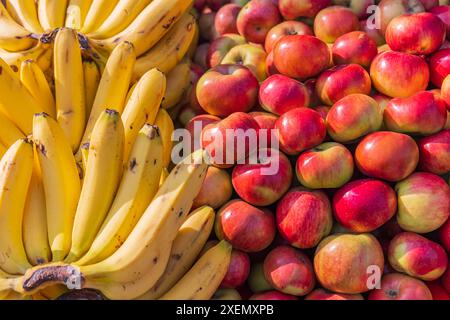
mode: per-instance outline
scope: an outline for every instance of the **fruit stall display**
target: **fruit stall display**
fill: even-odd
[[[450,287],[450,2],[444,0],[63,0],[5,0],[0,5],[0,300],[90,299],[239,300],[450,300]],[[192,151],[183,162],[174,163],[172,134],[183,127],[190,135]],[[222,144],[218,137],[230,132],[256,131],[268,135],[238,152],[239,138]],[[269,162],[250,162],[251,154],[266,152]],[[277,168],[276,174],[263,174],[271,165]],[[224,163],[216,154],[229,155]]]

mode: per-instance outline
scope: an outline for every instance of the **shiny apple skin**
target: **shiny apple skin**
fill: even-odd
[[[227,171],[212,166],[209,167],[203,183],[199,193],[194,200],[193,207],[198,208],[205,205],[212,207],[214,209],[218,209],[228,201],[229,201],[232,195],[233,189],[230,176]]]
[[[436,87],[440,88],[446,76],[450,74],[450,48],[442,49],[436,52],[429,58],[430,76],[431,81]]]
[[[313,36],[313,32],[311,28],[306,24],[302,22],[298,21],[285,21],[278,24],[269,30],[265,40],[265,49],[268,53],[272,51],[276,43],[283,37],[289,35],[308,35]]]
[[[450,111],[450,73],[444,80],[442,84],[441,91],[441,95],[442,99],[446,102],[447,106],[447,110]]]
[[[420,280],[414,278],[400,273],[389,273],[391,274],[384,275],[381,281],[381,288],[372,290],[369,294],[368,300],[433,300],[432,295],[425,283]]]
[[[206,59],[207,63],[209,67],[215,67],[221,63],[223,59],[231,49],[239,45],[247,43],[245,38],[237,34],[226,34],[219,37],[212,42],[208,49]]]
[[[409,13],[416,13],[425,12],[425,9],[422,3],[418,0],[383,0],[379,2],[380,21],[380,25],[382,33],[384,34],[386,30],[388,25],[391,21],[393,19],[398,16]]]
[[[450,130],[447,129],[435,134],[428,137],[425,137],[419,140],[418,143],[420,154],[420,160],[419,164],[421,170],[433,173],[438,175],[442,175],[446,174],[450,172]]]
[[[237,250],[233,249],[231,255],[230,263],[226,274],[223,280],[222,279],[221,287],[226,288],[235,288],[239,287],[245,283],[249,275],[251,262],[248,254],[244,252]]]
[[[319,288],[320,289],[316,289],[309,294],[305,297],[305,300],[364,300],[363,296],[360,294],[344,294],[336,293]]]
[[[295,296],[286,294],[273,290],[275,291],[269,291],[252,295],[249,299],[250,300],[258,300],[262,301],[267,300],[297,300],[299,299]]]
[[[259,148],[271,148],[272,146],[272,135],[274,135],[273,129],[275,128],[275,124],[278,118],[279,117],[271,113],[259,111],[254,111],[256,112],[250,112],[249,115],[251,115],[258,124],[260,128],[260,129],[267,130],[267,136],[265,141],[264,142],[261,138],[262,136],[258,137],[260,138],[259,143]]]
[[[237,23],[237,19],[238,15],[241,10],[240,6],[236,4],[227,4],[218,10],[215,19],[215,28],[219,35],[229,34],[227,33],[238,34]]]
[[[266,67],[266,63],[267,55],[262,46],[253,44],[242,44],[234,47],[228,52],[221,62],[221,64],[231,64],[242,65],[246,67],[250,70],[260,82],[265,80],[267,78]]]
[[[333,60],[336,65],[349,64],[357,64],[367,69],[369,68],[372,61],[378,54],[378,50],[376,42],[366,33],[362,31],[355,31],[343,35],[337,39],[333,45],[332,50]]]
[[[286,20],[293,20],[302,17],[312,18],[316,16],[319,11],[331,5],[332,0],[279,0],[279,8],[281,13]]]
[[[439,17],[446,27],[446,36],[450,41],[450,6],[448,5],[443,5],[441,6],[437,6],[428,11],[438,17]]]
[[[333,43],[341,36],[350,32],[359,30],[360,26],[359,20],[356,14],[351,9],[340,6],[331,6],[320,11],[317,15],[314,21],[314,33],[318,38],[327,43]]]
[[[199,148],[201,147],[201,132],[207,125],[216,123],[222,120],[218,117],[206,114],[202,114],[194,117],[190,120],[186,126],[186,128],[189,132],[191,134],[192,146],[191,144],[192,151],[194,151]],[[197,123],[200,131],[199,132],[195,132],[195,124]],[[198,145],[196,146],[194,141],[198,141]]]

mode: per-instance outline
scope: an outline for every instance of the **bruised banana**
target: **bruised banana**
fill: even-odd
[[[38,13],[39,21],[42,27],[46,32],[55,30],[57,28],[63,27],[65,23],[66,12],[68,0],[38,0]]]
[[[119,1],[120,0],[93,0],[85,19],[81,31],[84,34],[88,34],[98,29],[102,24],[111,14]]]
[[[8,10],[15,19],[26,29],[36,34],[42,34],[43,30],[39,22],[38,17],[35,1],[25,0],[6,0],[6,5]]]
[[[167,90],[161,105],[165,109],[169,109],[177,105],[182,99],[188,89],[190,85],[191,77],[191,64],[189,60],[186,60],[179,64],[172,70],[168,73],[167,78]]]
[[[172,141],[172,135],[174,131],[174,124],[172,119],[168,113],[165,109],[160,109],[158,113],[155,121],[155,125],[160,129],[163,145],[164,150],[163,159],[163,163],[164,167],[168,167],[170,163],[171,159],[173,142]]]
[[[2,3],[0,1],[0,48],[9,51],[21,51],[29,49],[37,43],[37,42],[32,33],[16,22],[10,15]]]

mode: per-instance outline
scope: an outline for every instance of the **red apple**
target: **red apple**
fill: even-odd
[[[207,58],[207,56],[210,44],[208,43],[202,43],[204,44],[200,44],[197,48],[194,57],[194,62],[200,66],[204,69],[208,69]]]
[[[449,252],[450,254],[450,219],[447,219],[447,221],[440,229],[439,233],[441,244],[446,248],[447,252]]]
[[[429,240],[422,236],[412,232],[403,232],[394,237],[390,243],[388,251],[388,257],[390,265],[396,270],[422,280],[428,281],[432,281],[441,277],[447,268],[448,262],[448,257],[444,248],[437,243]]]
[[[420,167],[422,170],[430,172],[439,175],[447,174],[450,170],[450,130],[445,130],[428,137],[422,138],[418,143],[420,154]]]
[[[235,288],[239,287],[245,283],[249,275],[250,271],[250,259],[247,253],[237,250],[233,249],[231,255],[230,261],[227,272],[223,280],[222,279],[221,287],[228,288]]]
[[[418,173],[413,174],[409,177],[396,185],[396,189],[398,196],[398,210],[397,219],[400,226],[404,230],[419,233],[427,233],[436,230],[442,226],[450,216],[450,188],[444,179],[436,175],[429,173]]]
[[[288,246],[279,246],[269,252],[264,261],[264,271],[265,277],[268,281],[275,289],[287,294],[298,296],[303,296],[312,291],[315,285],[315,278],[312,264],[308,257],[298,250]]]
[[[306,17],[311,18],[315,17],[318,12],[323,9],[327,7],[331,4],[332,0],[279,0],[279,8],[281,13],[286,20],[292,20],[296,19],[300,17]]]
[[[326,122],[326,118],[331,108],[330,106],[318,106],[316,107],[312,107],[312,109],[318,112]]]
[[[252,292],[257,293],[263,292],[266,291],[271,290],[274,288],[268,282],[265,278],[264,274],[263,263],[252,263],[251,268],[250,274],[248,278],[248,285]]]
[[[229,33],[238,34],[237,23],[237,18],[241,8],[238,4],[227,4],[220,8],[217,12],[215,19],[215,28],[220,36]]]
[[[265,40],[265,48],[266,52],[270,53],[273,49],[275,45],[279,40],[285,36],[290,35],[309,35],[313,36],[313,32],[311,28],[306,24],[302,22],[298,21],[285,21],[280,23],[269,30]]]
[[[353,181],[340,188],[333,197],[333,209],[334,215],[339,223],[344,227],[352,231],[361,233],[374,231],[386,223],[395,215],[397,208],[397,200],[395,191],[387,184],[381,181],[373,179],[362,179]]]
[[[427,88],[429,80],[429,69],[427,64],[423,58],[405,53],[391,51],[387,51],[378,55],[373,61],[370,70],[370,74],[375,88],[380,92],[388,96],[393,97],[404,98],[409,97],[414,94]]]
[[[203,12],[200,16],[198,22],[200,33],[201,38],[202,38],[207,41],[211,41],[218,37],[219,35],[216,29],[215,28],[215,19],[216,13],[214,12]]]
[[[370,234],[338,234],[329,236],[322,241],[317,248],[314,259],[314,266],[317,278],[324,288],[338,293],[355,294],[365,292],[369,290],[368,283],[373,272],[371,268],[379,268],[382,272],[384,265],[384,258],[381,246],[375,237]]]
[[[295,247],[305,249],[314,247],[325,237],[330,233],[333,222],[330,203],[325,193],[321,191],[310,191],[306,189],[297,188],[288,192],[277,205],[276,218],[278,229],[282,237],[287,240],[289,244]]]
[[[432,294],[424,282],[406,275],[398,273],[391,273],[384,276],[381,281],[381,288],[371,291],[368,298],[370,300],[432,300]]]
[[[253,44],[243,44],[234,47],[227,53],[221,62],[223,64],[233,64],[242,65],[246,67],[251,70],[257,79],[261,82],[267,78],[266,68],[266,64],[267,54],[261,46]]]
[[[268,76],[272,75],[279,74],[279,73],[274,64],[273,57],[273,51],[272,51],[267,55],[266,62],[266,73]]]
[[[448,112],[449,110],[450,112],[450,73],[444,80],[442,84],[441,91],[441,95],[442,99],[446,102]]]
[[[334,104],[328,113],[326,120],[328,133],[334,141],[337,141],[343,143],[350,143],[363,136],[373,132],[377,131],[381,128],[383,121],[383,111],[377,102],[372,98],[363,94],[352,94],[343,98]]]
[[[437,281],[428,282],[426,283],[433,297],[433,300],[442,300],[447,301],[445,300],[450,300],[450,295],[445,289],[440,282],[441,281],[435,280]]]
[[[446,76],[450,74],[450,48],[442,49],[436,52],[431,56],[429,60],[430,74],[430,80],[435,86],[440,88]]]
[[[211,10],[216,11],[217,11],[226,4],[230,2],[230,0],[206,0],[207,5]]]
[[[249,300],[298,300],[298,298],[294,296],[286,294],[276,291],[268,291],[263,293],[255,294],[251,296]]]
[[[275,124],[278,118],[276,115],[266,112],[255,111],[249,113],[255,120],[258,124],[260,128],[259,145],[260,148],[272,148],[272,136],[274,133]],[[267,133],[266,140],[264,141],[261,134],[264,129]]]
[[[361,31],[355,31],[343,35],[336,40],[332,47],[333,60],[335,64],[341,65],[342,64],[358,64],[365,68],[369,68],[372,61],[378,54],[378,50],[376,42],[366,33]]]
[[[199,115],[194,117],[187,123],[186,128],[189,132],[191,136],[192,145],[192,149],[190,150],[194,151],[200,148],[201,146],[201,135],[202,131],[207,125],[219,122],[221,119],[215,116],[204,114],[203,115]],[[197,146],[195,143],[197,140]]]
[[[275,236],[275,223],[273,214],[267,209],[263,209],[257,208],[241,200],[233,200],[223,206],[217,214],[215,225],[216,236],[220,239],[224,239],[231,243],[233,248],[247,252],[258,252],[263,250],[271,244]]]
[[[391,99],[391,98],[385,95],[379,93],[375,93],[371,95],[374,100],[378,103],[383,113],[386,108]]]
[[[320,11],[317,15],[314,21],[314,32],[317,37],[323,41],[329,43],[333,43],[341,36],[350,32],[359,30],[360,26],[359,20],[355,13],[350,9],[345,7],[339,6],[331,6]]]
[[[318,95],[317,96],[316,86],[317,80],[315,79],[310,79],[305,82],[305,85],[308,91],[310,98],[310,104],[309,106],[315,108],[313,107],[318,107],[322,105],[322,104]]]
[[[213,67],[219,65],[230,50],[235,47],[242,44],[246,44],[246,39],[238,34],[226,34],[219,37],[212,42],[208,49],[206,60],[207,60],[208,66]]]
[[[214,167],[209,167],[201,188],[200,192],[194,200],[193,207],[196,208],[206,205],[211,207],[217,209],[229,201],[232,195],[233,190],[230,176],[227,171]]]
[[[413,139],[409,136],[399,133],[382,131],[370,134],[361,141],[357,147],[355,154],[356,163],[361,172],[366,175],[372,177],[392,181],[400,181],[407,177],[416,169],[419,159],[419,151],[417,145]]]
[[[313,291],[305,297],[305,300],[364,300],[364,298],[359,294],[346,294],[336,293],[323,289],[316,289]]]
[[[377,47],[381,46],[385,44],[385,40],[384,36],[378,28],[372,26],[368,21],[369,20],[362,20],[364,21],[360,21],[360,30],[364,32],[376,43]]]
[[[331,59],[331,55],[327,45],[322,41],[315,37],[307,35],[289,35],[280,39],[276,44],[273,50],[275,68],[281,73],[292,78],[303,79],[307,79],[316,76],[326,68],[327,68]]]
[[[408,13],[417,13],[424,12],[425,9],[420,0],[382,0],[379,4],[379,12],[380,24],[381,30],[384,34],[388,25],[391,21],[393,19],[398,16]]]
[[[448,39],[450,39],[450,6],[448,5],[440,5],[442,6],[435,7],[428,11],[440,18],[446,27],[447,40]]]
[[[318,112],[307,108],[295,108],[282,115],[277,121],[275,125],[276,133],[282,150],[289,155],[295,155],[307,149],[309,149],[322,143],[326,136],[326,129],[324,120]]]
[[[359,18],[366,18],[368,15],[368,7],[375,4],[375,0],[333,0],[333,3],[337,5],[349,7]]]

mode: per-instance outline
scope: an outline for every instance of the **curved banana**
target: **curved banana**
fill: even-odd
[[[101,76],[100,71],[96,63],[92,60],[84,60],[83,63],[84,78],[85,100],[85,105],[86,113],[85,111],[86,118],[86,122],[88,121],[90,114],[95,98],[98,88]]]
[[[127,105],[137,85],[137,82],[135,82],[130,88],[128,91],[125,101],[125,106]]]
[[[168,169],[165,166],[162,171],[159,183],[160,188],[163,185],[170,173]]]
[[[88,251],[104,220],[112,203],[119,184],[122,171],[123,157],[124,133],[123,125],[118,112],[114,110],[107,109],[100,116],[94,128],[90,142],[89,153],[83,185],[75,217],[72,238],[72,244],[70,252],[65,261],[70,262],[76,261],[80,258]]]
[[[132,93],[122,115],[122,121],[124,125],[125,131],[124,163],[128,162],[130,153],[140,129],[147,123],[153,124],[154,123],[162,101],[166,88],[166,79],[165,75],[156,69],[152,69],[143,76],[132,90]]]
[[[178,283],[160,298],[162,300],[209,300],[214,294],[220,285],[228,269],[231,257],[231,252],[232,248],[230,244],[223,240],[219,244],[208,250],[178,282]]]
[[[58,123],[46,114],[38,114],[34,117],[33,126],[33,137],[36,147],[42,175],[47,211],[47,223],[49,244],[51,248],[53,261],[60,261],[65,258],[70,248],[73,222],[81,188],[80,181],[77,168],[70,143],[65,137],[64,133]]]
[[[37,43],[31,32],[27,30],[15,21],[10,15],[2,3],[0,1],[0,48],[9,51],[20,51],[27,50]]]
[[[120,0],[109,15],[99,27],[88,36],[95,39],[103,39],[111,37],[117,34],[127,28],[140,13],[152,0]]]
[[[36,5],[35,1],[25,0],[6,0],[6,5],[8,10],[15,19],[19,23],[25,28],[30,31],[36,34],[40,34],[44,32],[39,22],[38,17]]]
[[[191,213],[186,221],[179,230],[173,244],[168,264],[164,273],[154,286],[145,294],[138,299],[142,300],[153,300],[159,298],[177,283],[192,266],[209,237],[213,227],[215,215],[214,210],[210,207],[206,206],[198,209]]]
[[[14,123],[7,118],[4,114],[0,112],[0,144],[4,145],[6,149],[7,148],[20,139],[24,139],[25,135],[20,131]]]
[[[77,30],[81,29],[84,23],[84,21],[91,5],[93,0],[70,0],[67,7],[66,16],[65,27]]]
[[[38,0],[38,13],[39,21],[42,27],[46,31],[52,31],[63,26],[64,26],[68,1],[69,0]]]
[[[86,171],[88,159],[89,153],[90,143],[86,143],[80,146],[80,150],[82,158],[82,164],[81,162],[82,167],[83,179],[84,181],[84,176]]]
[[[195,34],[199,31],[194,16],[190,14],[184,14],[183,16],[159,42],[152,48],[137,59],[133,74],[133,79],[137,79],[150,69],[155,68],[159,69],[162,73],[167,73],[175,67],[182,59],[186,54],[191,44],[195,39]]]
[[[22,239],[22,232],[23,212],[33,169],[33,143],[25,139],[21,139],[14,143],[9,149],[3,157],[0,163],[0,268],[4,271],[10,274],[23,274],[31,266],[28,261],[25,251]]]
[[[44,72],[48,70],[52,62],[52,56],[53,52],[50,44],[39,41],[36,46],[24,51],[11,52],[0,48],[0,59],[4,61],[7,65],[9,65],[13,72],[19,74],[22,62],[29,60],[33,60],[37,62],[37,63]]]
[[[80,260],[75,263],[78,265],[86,265],[96,263],[105,259],[115,252],[124,242],[150,203],[159,188],[159,180],[162,170],[162,156],[163,152],[162,143],[158,128],[150,125],[146,124],[140,131],[135,143],[128,163],[114,201],[105,220],[92,245],[89,250]]]
[[[163,157],[163,163],[164,167],[168,167],[170,163],[171,159],[173,142],[172,141],[172,135],[175,129],[174,124],[170,116],[165,109],[160,109],[155,120],[155,124],[160,130],[163,143],[164,152]]]
[[[77,150],[83,134],[85,126],[85,103],[84,80],[81,52],[79,45],[76,31],[68,28],[61,28],[58,33],[55,40],[54,57],[54,72],[55,82],[56,104],[57,120],[64,132],[72,147],[73,152]]]
[[[56,113],[55,100],[52,91],[48,82],[45,75],[42,70],[36,62],[32,60],[27,60],[22,63],[20,73],[20,77],[21,81],[36,100],[41,101],[43,106],[45,107],[44,112],[45,112],[54,118],[56,118]]]
[[[93,0],[89,10],[87,14],[83,25],[80,31],[84,34],[89,34],[93,32],[99,28],[107,18],[111,15],[117,4],[120,0]]]
[[[169,109],[177,105],[182,99],[189,87],[191,82],[191,64],[189,60],[186,60],[179,64],[172,70],[168,73],[167,78],[167,88],[166,93],[162,102],[161,107],[165,109]]]
[[[130,25],[121,32],[107,39],[93,39],[92,44],[102,50],[110,52],[120,43],[126,41],[133,43],[136,51],[136,55],[139,56],[154,46],[158,42],[192,5],[193,0],[155,0],[148,4]]]

